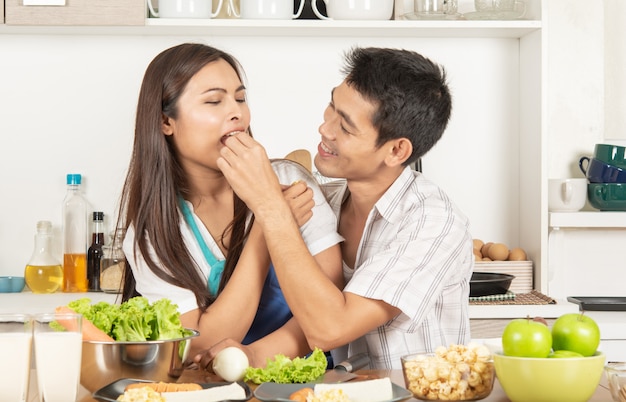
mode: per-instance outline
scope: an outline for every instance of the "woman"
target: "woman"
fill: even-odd
[[[133,153],[123,190],[119,216],[127,230],[123,249],[129,263],[124,289],[124,301],[138,293],[153,301],[165,297],[178,305],[183,325],[200,331],[200,336],[192,341],[190,356],[227,338],[242,341],[248,332],[255,334],[244,348],[252,366],[261,366],[277,353],[293,356],[306,354],[310,349],[296,321],[288,315],[272,328],[258,331],[250,327],[256,313],[262,291],[268,298],[271,293],[264,286],[270,261],[262,234],[246,206],[234,193],[216,163],[225,138],[232,135],[250,135],[250,114],[240,65],[230,54],[205,45],[187,43],[165,50],[151,62],[145,73],[138,100]],[[302,179],[313,189],[315,205],[311,214],[307,209],[306,185],[298,183],[285,190],[285,195],[304,220],[311,217],[301,228],[303,238],[326,273],[338,286],[342,286],[341,259],[335,218],[318,187],[305,170],[295,163],[283,161],[273,165],[281,183],[289,184]]]

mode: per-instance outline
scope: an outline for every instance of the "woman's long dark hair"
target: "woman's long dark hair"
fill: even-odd
[[[163,135],[162,124],[164,117],[177,118],[177,102],[190,79],[207,64],[220,60],[228,61],[241,80],[243,75],[241,66],[235,58],[224,52],[206,45],[188,43],[173,47],[162,52],[151,62],[145,73],[139,95],[136,119],[134,143],[130,164],[123,188],[117,225],[126,229],[132,224],[135,232],[135,253],[140,252],[151,270],[164,281],[190,290],[195,294],[199,308],[204,312],[216,298],[208,292],[207,281],[201,274],[194,259],[186,248],[179,227],[178,194],[187,194],[187,179],[178,160],[169,136]],[[247,207],[233,192],[234,218],[222,235],[222,245],[228,250],[225,267],[217,294],[221,292],[236,266],[248,234],[246,229]],[[122,301],[138,295],[132,271],[127,262]],[[158,260],[152,259],[148,247],[150,242]],[[230,231],[230,243],[225,245],[224,240]]]

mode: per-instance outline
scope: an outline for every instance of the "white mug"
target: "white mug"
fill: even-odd
[[[237,16],[245,19],[249,19],[284,20],[289,20],[298,18],[304,9],[304,0],[300,0],[300,5],[298,6],[298,10],[294,15],[293,8],[294,3],[293,0],[240,0],[239,13]]]
[[[326,20],[330,19],[343,20],[388,20],[392,17],[394,5],[394,0],[324,0],[328,16],[325,16],[318,11],[316,0],[311,2],[313,11],[318,18]]]
[[[293,12],[294,6],[294,0],[240,0],[240,17],[243,19],[279,19],[286,20],[298,18],[301,14],[304,8],[305,0],[300,0],[300,4],[296,13]]]
[[[151,16],[158,18],[199,18],[206,19],[215,18],[222,6],[223,0],[217,0],[219,1],[216,14],[212,12],[212,0],[158,0],[158,12],[153,8],[151,0],[146,0]]]
[[[588,182],[586,178],[571,178],[569,179],[550,179],[548,186],[548,200],[549,210],[555,212],[574,212],[578,211],[584,207],[587,197],[587,186]]]

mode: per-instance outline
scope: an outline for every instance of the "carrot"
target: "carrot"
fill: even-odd
[[[311,388],[306,387],[296,391],[291,394],[290,393],[289,399],[298,402],[306,402],[309,395],[313,393],[313,389]]]
[[[82,333],[83,341],[97,341],[114,342],[114,339],[107,334],[103,331],[96,327],[92,322],[87,319],[83,317],[82,324]],[[76,312],[72,309],[66,306],[60,306],[55,309],[55,312],[60,314],[67,313],[75,314]],[[70,331],[75,329],[72,322],[61,320],[60,319],[59,323]]]
[[[139,383],[131,383],[126,386],[125,390],[136,388],[150,387],[157,392],[174,392],[195,391],[204,389],[199,384],[195,383],[169,383],[163,382],[149,383],[141,382]]]

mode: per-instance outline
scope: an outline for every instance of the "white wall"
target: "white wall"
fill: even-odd
[[[255,136],[265,144],[271,157],[279,157],[296,148],[307,148],[314,154],[319,138],[317,130],[332,87],[340,82],[339,68],[343,51],[354,45],[405,47],[417,50],[446,66],[454,98],[453,118],[443,139],[424,159],[424,173],[445,188],[471,219],[474,237],[518,245],[518,123],[517,119],[519,41],[515,39],[435,38],[229,37],[76,35],[0,34],[0,162],[0,170],[3,183],[0,205],[0,275],[21,274],[31,254],[36,221],[44,219],[51,220],[59,237],[61,202],[65,193],[65,173],[83,173],[86,193],[94,206],[112,219],[131,151],[136,97],[143,73],[150,60],[161,50],[184,41],[203,41],[234,53],[246,68]],[[614,11],[621,0],[606,0],[596,9],[589,10],[585,0],[550,0],[544,18],[544,34],[550,34],[544,83],[548,105],[548,177],[581,177],[576,165],[581,154],[590,154],[595,143],[604,140],[604,105],[613,101],[605,87],[604,67],[615,60],[605,53],[604,17],[611,21],[606,27],[619,25],[626,17]],[[607,40],[607,48],[615,49],[621,42]],[[624,71],[618,66],[609,71]]]
[[[270,156],[279,157],[296,148],[305,148],[314,153],[319,139],[317,130],[332,87],[340,82],[339,68],[343,51],[354,45],[388,46],[413,48],[446,66],[454,98],[454,117],[444,138],[424,160],[424,170],[429,177],[441,183],[472,219],[477,237],[516,243],[516,211],[517,163],[514,148],[517,141],[517,121],[518,41],[514,39],[311,38],[235,37],[84,36],[0,35],[0,75],[3,79],[0,95],[1,136],[0,161],[3,183],[0,217],[0,274],[21,274],[32,252],[34,231],[37,220],[50,219],[59,235],[61,203],[65,193],[65,173],[75,172],[84,174],[85,191],[95,208],[112,218],[131,152],[136,97],[144,69],[152,58],[163,49],[184,41],[203,41],[225,49],[237,56],[246,69],[255,136],[266,145]]]

